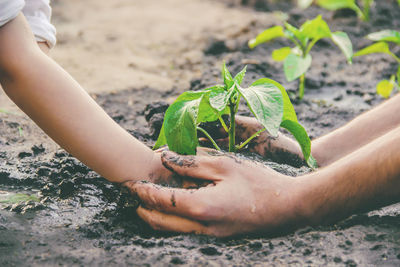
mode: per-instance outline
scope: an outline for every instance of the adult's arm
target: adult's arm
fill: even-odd
[[[295,178],[283,176],[262,165],[245,161],[229,156],[203,156],[195,157],[181,156],[168,152],[164,152],[162,159],[165,166],[183,176],[210,181],[210,185],[197,190],[175,189],[155,186],[149,183],[127,183],[128,187],[141,198],[142,204],[138,209],[138,214],[156,230],[180,232],[192,232],[220,236],[229,236],[255,232],[260,233],[311,225],[334,222],[356,212],[370,210],[400,201],[400,126],[328,166],[308,175]]]
[[[40,50],[28,25],[23,15],[21,14],[0,28],[0,83],[9,97],[49,135],[57,143],[101,175],[114,182],[122,182],[130,180],[148,179],[149,176],[157,176],[163,168],[159,157],[143,144],[134,138],[113,121],[80,86],[77,82],[56,63]]]
[[[326,166],[347,155],[358,149],[400,125],[400,94],[381,104],[373,109],[362,114],[343,126],[327,134],[312,141],[312,153],[321,167]],[[266,131],[259,136],[249,145],[250,150],[263,156],[274,155],[277,150],[284,151],[297,155],[302,159],[302,153],[298,143],[282,134],[279,134],[277,138],[271,138]],[[245,140],[263,127],[253,118],[243,117],[238,116],[237,120],[238,128],[241,129],[239,136],[240,140]]]

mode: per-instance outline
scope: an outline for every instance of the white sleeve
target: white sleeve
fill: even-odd
[[[24,0],[0,0],[0,27],[16,17],[22,9],[23,8],[25,3]]]
[[[37,41],[40,42],[46,42],[51,48],[55,45],[56,41],[56,30],[54,26],[50,22],[51,18],[52,10],[49,4],[50,0],[25,0],[25,6],[22,11],[24,15],[29,23]]]

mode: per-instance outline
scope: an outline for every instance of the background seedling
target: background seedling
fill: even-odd
[[[297,3],[300,8],[305,9],[309,7],[313,2],[313,0],[298,0]]]
[[[367,0],[357,1],[362,3],[358,5],[356,0],[317,0],[317,4],[322,7],[329,10],[335,11],[341,9],[351,9],[355,11],[357,13],[358,17],[364,21],[369,21],[370,17],[370,11],[371,7],[374,2],[373,0]]]
[[[14,193],[2,191],[0,191],[0,204],[14,204],[29,201],[39,202],[39,197],[38,199],[37,195],[32,194],[32,195],[20,193]]]
[[[216,149],[221,150],[208,132],[198,126],[202,123],[207,122],[220,121],[223,127],[229,136],[229,152],[235,152],[243,148],[253,139],[264,131],[268,131],[271,136],[277,136],[280,126],[286,129],[293,135],[300,145],[305,159],[310,167],[317,168],[316,160],[311,156],[311,141],[306,131],[298,122],[296,114],[288,96],[282,85],[270,79],[265,78],[256,81],[247,88],[240,87],[245,75],[246,67],[233,78],[224,63],[222,70],[223,85],[218,85],[199,91],[188,91],[181,94],[166,112],[164,120],[159,137],[154,148],[155,149],[167,144],[170,149],[178,153],[183,154],[192,155],[196,153],[196,149],[199,144],[197,135],[198,131],[202,132],[213,144]],[[235,139],[235,116],[238,110],[240,101],[243,98],[246,102],[250,110],[256,118],[264,127],[263,129],[258,132],[241,144],[236,144]],[[229,128],[221,117],[227,114],[230,118],[230,123]]]
[[[251,49],[259,45],[280,37],[286,38],[292,41],[295,46],[294,48],[286,47],[273,51],[272,56],[275,61],[284,61],[284,70],[286,78],[289,82],[300,78],[299,89],[299,98],[302,99],[304,95],[305,79],[305,75],[312,63],[312,59],[310,52],[314,45],[323,38],[329,38],[341,49],[349,63],[351,63],[353,53],[353,49],[351,41],[345,32],[331,32],[331,31],[328,25],[322,18],[322,16],[317,16],[316,18],[305,22],[299,29],[285,22],[285,29],[281,26],[276,26],[268,29],[261,33],[254,39],[250,40],[248,44]]]
[[[389,46],[389,42],[395,43],[396,45],[400,45],[400,32],[393,30],[384,30],[379,32],[371,33],[365,37],[370,40],[375,41],[375,43],[361,50],[354,54],[354,57],[362,56],[371,54],[380,53],[386,54],[391,56],[398,64],[397,73],[392,75],[391,76],[390,80],[383,80],[378,83],[377,88],[377,93],[383,97],[388,98],[391,94],[394,88],[400,89],[400,58],[391,51]]]

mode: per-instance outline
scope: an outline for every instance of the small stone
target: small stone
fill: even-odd
[[[45,148],[44,148],[43,144],[39,144],[41,145],[35,145],[31,147],[31,149],[34,155],[37,155],[42,153],[45,152]]]
[[[339,257],[334,257],[333,261],[336,263],[338,263],[342,262],[342,259]]]
[[[19,158],[22,159],[27,157],[31,157],[33,154],[29,152],[20,152],[18,155]]]
[[[263,245],[262,244],[261,242],[257,241],[249,243],[249,247],[252,249],[261,249]]]
[[[214,247],[209,246],[209,247],[200,248],[200,252],[204,254],[205,255],[212,256],[219,255],[223,254]]]
[[[170,262],[171,264],[178,265],[185,264],[185,260],[184,262],[181,258],[177,257],[173,257]]]

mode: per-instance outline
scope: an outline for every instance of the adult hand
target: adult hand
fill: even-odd
[[[288,137],[280,133],[279,133],[277,137],[273,137],[266,131],[264,131],[251,141],[246,147],[247,151],[259,154],[263,157],[271,159],[278,162],[292,163],[296,165],[302,164],[302,158],[303,158],[301,149],[295,141]],[[249,138],[259,131],[263,129],[263,127],[255,118],[243,116],[236,116],[236,142],[240,144],[244,142]],[[223,137],[216,140],[217,144],[222,148],[227,149],[229,142],[226,131],[221,127],[219,134]],[[201,139],[204,145],[209,143],[208,139]]]
[[[297,205],[302,202],[296,200],[301,198],[295,178],[282,175],[260,164],[240,159],[229,154],[225,156],[215,151],[213,156],[181,156],[171,152],[163,152],[161,158],[164,166],[183,177],[188,177],[210,183],[205,187],[194,189],[168,188],[145,182],[129,182],[125,185],[142,200],[142,204],[137,211],[139,216],[155,230],[190,233],[206,234],[223,237],[253,232],[264,232],[287,226],[292,222],[301,223]]]

